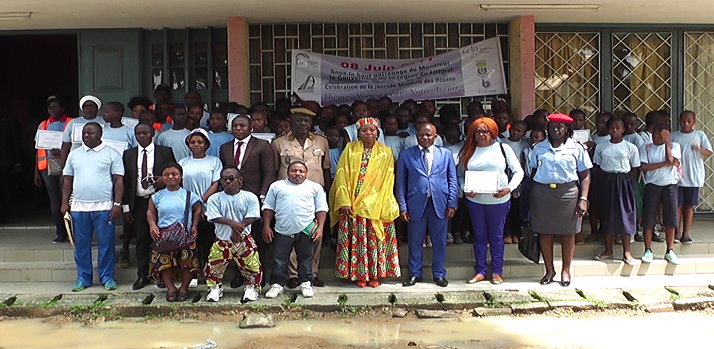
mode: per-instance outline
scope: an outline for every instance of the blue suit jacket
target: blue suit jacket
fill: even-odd
[[[419,220],[424,213],[427,202],[427,196],[430,188],[437,217],[445,219],[446,208],[456,208],[458,201],[458,183],[456,170],[451,150],[435,145],[431,174],[428,174],[422,156],[421,148],[417,145],[406,149],[401,152],[397,163],[395,188],[397,201],[401,211],[407,211],[412,219]]]

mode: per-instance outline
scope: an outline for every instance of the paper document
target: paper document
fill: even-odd
[[[465,177],[464,192],[479,193],[498,193],[498,178],[499,172],[495,171],[465,171]]]
[[[272,140],[276,138],[276,134],[274,133],[253,133],[250,135],[256,138],[268,141],[269,143],[273,141]]]
[[[35,148],[38,149],[61,149],[62,143],[62,137],[63,133],[62,131],[58,131],[38,130],[37,133]]]
[[[123,154],[124,151],[128,148],[128,144],[126,142],[122,142],[110,140],[102,140],[103,143],[107,146],[116,150],[119,154]]]
[[[69,212],[67,212],[64,216],[63,218],[68,237],[70,243],[74,246],[74,234],[72,218]]]
[[[584,144],[590,140],[590,131],[588,130],[573,130],[573,139],[583,144]]]

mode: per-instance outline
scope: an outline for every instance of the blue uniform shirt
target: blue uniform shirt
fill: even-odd
[[[186,144],[186,137],[190,134],[190,130],[186,129],[176,130],[170,129],[160,133],[156,139],[155,143],[159,145],[166,146],[171,148],[174,154],[174,158],[178,160],[182,159],[191,155],[190,150]]]
[[[151,198],[157,210],[158,219],[157,226],[161,228],[164,228],[176,222],[184,223],[184,214],[186,201],[187,189],[181,188],[176,191],[170,191],[167,189],[163,189],[154,194]],[[201,201],[200,196],[195,193],[191,193],[189,210],[186,229],[190,231],[190,228],[192,224],[192,208],[195,203]]]
[[[112,175],[124,175],[124,169],[121,155],[113,149],[102,143],[94,148],[83,146],[70,152],[63,171],[63,176],[74,176],[72,193],[74,197],[74,205],[81,202],[88,203],[112,202],[114,198],[113,195],[113,184]]]
[[[211,144],[206,153],[208,155],[212,156],[219,157],[220,147],[224,144],[228,142],[232,142],[234,140],[234,136],[230,133],[226,132],[215,133],[211,131],[208,132],[209,139]]]
[[[585,171],[593,167],[590,157],[581,145],[569,138],[559,148],[553,148],[551,144],[547,139],[537,144],[532,151],[530,157],[529,164],[531,168],[537,169],[534,181],[543,184],[549,184],[553,183],[558,184],[573,182],[579,180],[578,172]]]

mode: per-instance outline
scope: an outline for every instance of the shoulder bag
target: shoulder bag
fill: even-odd
[[[159,253],[164,253],[186,247],[192,242],[190,239],[190,232],[188,222],[189,210],[191,206],[190,203],[191,192],[186,189],[186,199],[183,222],[176,222],[164,228],[159,229],[160,238],[152,244],[152,248]]]

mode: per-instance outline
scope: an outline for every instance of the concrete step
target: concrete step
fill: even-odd
[[[657,258],[653,263],[647,264],[638,262],[633,266],[625,265],[621,260],[599,261],[584,259],[577,259],[572,262],[572,272],[574,276],[633,276],[660,275],[701,274],[714,273],[714,257],[706,255],[695,255],[681,258],[681,264],[676,266],[668,264],[663,260],[661,254],[655,254]],[[72,283],[77,278],[74,262],[59,262],[50,264],[41,262],[6,262],[0,264],[0,283],[15,282],[42,282],[47,281]],[[522,258],[516,259],[506,259],[503,272],[503,278],[528,278],[539,279],[544,272],[543,264],[535,264]],[[465,280],[471,278],[474,273],[472,260],[447,264],[448,278],[452,280]],[[136,268],[133,266],[127,269],[116,268],[115,279],[121,283],[132,283],[136,278]],[[335,281],[334,270],[331,263],[324,263],[319,273],[320,278],[326,281]],[[430,279],[431,272],[429,260],[425,260],[423,271],[425,279]],[[406,267],[406,261],[402,258],[402,274],[405,278],[410,273]],[[225,280],[231,280],[233,268],[229,268]],[[560,262],[556,262],[556,271],[560,270]]]
[[[70,262],[74,260],[72,246],[68,244],[56,245],[47,244],[46,246],[32,246],[25,249],[6,249],[0,248],[0,262]],[[674,252],[681,256],[700,255],[714,255],[714,242],[696,242],[691,244],[674,244]],[[447,247],[447,263],[474,261],[472,244],[466,243],[461,245],[451,245]],[[601,243],[588,243],[576,246],[574,258],[579,259],[590,259],[604,250]],[[510,259],[522,258],[516,244],[505,245],[504,258]],[[322,250],[322,261],[335,261],[335,250],[325,245]],[[641,256],[644,252],[644,244],[635,241],[632,245],[633,256]],[[664,243],[653,243],[653,253],[658,254],[664,254],[666,247]],[[408,248],[404,243],[399,249],[400,256],[408,257]],[[424,251],[424,260],[431,260],[432,249],[427,247]],[[557,243],[554,247],[554,254],[557,258],[561,257],[561,248]],[[615,256],[622,256],[622,245],[615,245]],[[130,257],[134,260],[134,246],[130,246]],[[97,249],[93,246],[93,258],[96,259]],[[117,252],[121,249],[121,245],[116,245]]]

